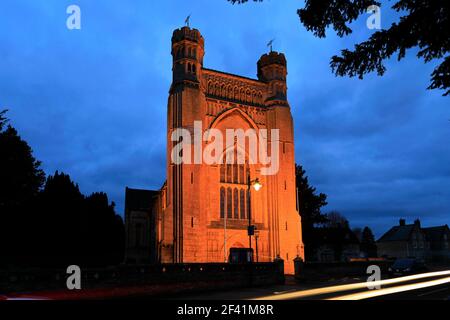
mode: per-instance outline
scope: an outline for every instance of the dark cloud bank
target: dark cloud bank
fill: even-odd
[[[289,71],[289,96],[295,123],[297,161],[304,165],[312,183],[329,197],[328,210],[339,210],[350,219],[352,226],[371,225],[378,235],[400,218],[421,218],[425,225],[450,223],[450,111],[448,99],[426,89],[433,66],[415,60],[413,53],[399,63],[389,60],[387,73],[383,78],[372,75],[363,80],[333,77],[329,67],[329,57],[369,35],[363,20],[355,24],[355,35],[347,40],[331,36],[323,40],[317,39],[303,29],[295,13],[298,2],[287,2],[283,7],[269,2],[263,5],[231,6],[225,2],[198,1],[192,4],[174,1],[151,3],[143,1],[112,3],[108,1],[78,1],[82,11],[82,31],[68,31],[65,27],[65,9],[70,3],[55,0],[43,1],[22,0],[6,4],[0,21],[0,37],[2,44],[0,55],[0,107],[10,109],[9,116],[24,138],[29,141],[47,173],[61,170],[69,173],[85,193],[101,190],[106,191],[122,213],[125,186],[144,188],[160,188],[165,178],[166,104],[171,75],[170,38],[173,29],[182,25],[186,13],[196,12],[192,19],[194,26],[201,30],[206,40],[205,66],[251,77],[255,76],[257,58],[266,51],[265,44],[269,38],[277,37],[275,49],[286,53]]]

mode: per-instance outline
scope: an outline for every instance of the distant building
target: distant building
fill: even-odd
[[[445,261],[450,263],[450,230],[447,224],[442,226],[432,227],[422,229],[425,233],[428,241],[431,255],[431,259],[434,261],[441,262]]]
[[[343,262],[347,261],[351,258],[355,258],[360,257],[360,242],[354,232],[349,228],[327,228],[315,228],[313,234],[314,240],[314,244],[316,248],[315,253],[312,259],[313,261],[324,262]]]
[[[427,228],[422,228],[419,220],[415,220],[413,224],[406,224],[404,219],[400,219],[398,226],[394,226],[381,237],[377,242],[379,256],[391,258],[403,258],[412,257],[425,260],[440,260],[449,259],[450,255],[449,246],[450,232],[447,225],[443,226]]]
[[[125,219],[126,241],[126,254],[125,258],[126,262],[139,263],[155,263],[158,259],[158,253],[157,236],[159,232],[158,227],[158,222],[160,198],[161,192],[159,191],[132,189],[127,187],[125,194]]]

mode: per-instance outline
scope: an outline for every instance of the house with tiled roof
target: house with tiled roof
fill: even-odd
[[[407,224],[404,219],[399,219],[399,225],[394,226],[385,233],[381,237],[377,242],[378,254],[380,257],[395,258],[407,258],[412,257],[420,259],[427,260],[430,258],[430,245],[427,239],[426,233],[421,228],[420,220],[415,220],[413,224]]]
[[[394,226],[381,236],[377,242],[378,252],[379,256],[391,258],[415,258],[437,262],[450,262],[450,229],[447,225],[423,228],[421,226],[420,220],[415,220],[413,224],[406,224],[405,219],[400,219],[399,225]]]

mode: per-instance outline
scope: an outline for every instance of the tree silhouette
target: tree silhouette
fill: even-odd
[[[17,209],[25,204],[38,193],[45,179],[45,174],[40,168],[41,163],[34,158],[30,146],[19,136],[17,132],[11,125],[7,125],[8,120],[5,117],[6,109],[0,113],[0,149],[2,153],[0,160],[0,212],[5,212],[11,209]]]
[[[26,246],[28,236],[32,230],[31,224],[27,224],[27,218],[31,216],[33,208],[32,204],[44,181],[45,177],[44,173],[40,168],[40,162],[34,158],[30,146],[19,136],[17,132],[8,122],[5,116],[6,109],[0,113],[0,148],[1,152],[0,161],[0,264],[13,263],[18,256],[24,256],[30,252],[31,248]],[[18,253],[17,248],[27,249],[22,250]]]
[[[50,175],[47,179],[43,190],[39,196],[38,207],[40,219],[39,224],[41,234],[37,238],[41,240],[41,255],[46,258],[44,264],[53,265],[58,265],[77,264],[69,261],[76,260],[82,253],[84,248],[80,245],[81,243],[79,231],[81,227],[80,216],[82,213],[84,197],[79,190],[78,185],[75,184],[67,174],[56,171],[54,175]]]
[[[333,251],[334,255],[334,261],[343,261],[345,257],[344,253],[351,245],[351,247],[360,245],[360,242],[355,233],[349,228],[348,224],[345,225],[339,224],[338,225],[329,227],[325,225],[315,228],[313,232],[314,240],[314,245],[317,247],[324,247]],[[316,255],[316,258],[320,259],[320,257]]]
[[[82,230],[83,238],[85,243],[84,247],[87,260],[95,264],[113,264],[123,262],[123,254],[125,238],[124,228],[122,218],[116,215],[114,201],[110,204],[106,193],[100,192],[92,194],[86,198],[84,206],[82,226]]]
[[[360,249],[363,252],[368,256],[366,257],[377,257],[377,248],[374,236],[372,230],[367,226],[363,229],[362,233]]]
[[[313,241],[314,241],[313,235],[314,227],[317,224],[326,223],[326,217],[321,212],[321,208],[327,204],[326,200],[327,196],[323,193],[317,194],[316,188],[310,185],[305,171],[302,166],[296,164],[296,182],[299,204],[299,210],[302,220],[302,234],[305,247],[306,260],[312,255],[315,249]]]
[[[67,174],[57,172],[52,176],[48,177],[44,188],[39,197],[39,206],[42,225],[42,235],[38,238],[43,240],[41,253],[46,257],[46,264],[54,266],[73,264],[92,266],[100,266],[117,264],[123,262],[124,239],[124,229],[122,219],[115,214],[114,203],[110,204],[106,193],[96,192],[87,197],[80,192],[78,187]]]
[[[356,227],[352,229],[352,231],[358,239],[360,241],[361,241],[362,235],[362,228],[358,227]]]
[[[384,29],[374,32],[367,40],[355,45],[354,50],[343,49],[340,56],[332,56],[330,64],[334,73],[338,76],[357,76],[362,79],[365,74],[375,71],[381,76],[386,72],[384,61],[397,54],[398,61],[404,58],[407,50],[418,47],[417,57],[427,63],[434,60],[441,60],[440,64],[435,68],[431,75],[431,83],[427,89],[440,89],[445,90],[443,95],[448,95],[450,91],[450,2],[446,0],[398,0],[390,7],[401,16],[399,21],[392,24],[388,29]],[[380,5],[378,1],[362,0],[307,0],[304,8],[297,11],[303,25],[317,37],[322,38],[326,36],[326,29],[332,27],[341,38],[353,32],[348,24],[356,20],[360,15],[365,14],[370,5]],[[249,0],[227,0],[233,3],[244,3]],[[253,0],[258,3],[263,0]]]
[[[326,216],[326,220],[323,224],[325,227],[330,228],[349,228],[349,223],[348,219],[339,212],[334,210],[329,212],[324,216]]]
[[[13,127],[7,124],[6,111],[1,111],[0,116],[0,184],[0,266],[22,267],[27,266],[54,267],[75,264],[86,266],[101,266],[117,264],[123,261],[125,239],[123,221],[115,212],[114,203],[110,204],[105,193],[95,193],[86,198],[81,192],[78,186],[67,174],[56,172],[45,179],[45,174],[40,168],[40,162],[33,157],[31,148],[22,140]]]

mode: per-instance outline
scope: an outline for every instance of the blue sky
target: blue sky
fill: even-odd
[[[288,61],[288,94],[295,123],[296,160],[305,167],[311,183],[328,196],[329,204],[325,210],[337,210],[347,216],[353,227],[370,225],[378,236],[402,217],[409,219],[421,218],[423,225],[450,223],[450,102],[440,92],[426,90],[435,62],[426,64],[416,59],[414,51],[408,52],[405,59],[388,61],[386,76],[369,75],[364,80],[334,77],[329,67],[330,56],[368,37],[372,31],[366,28],[366,16],[351,24],[355,32],[349,37],[340,39],[330,31],[326,39],[318,39],[306,31],[299,21],[296,10],[304,4],[296,0],[271,1],[234,6],[223,0],[164,1],[50,0],[14,0],[3,4],[0,14],[0,109],[8,108],[12,123],[29,143],[48,174],[58,170],[69,173],[84,193],[103,190],[117,203],[117,211],[123,214],[124,186],[153,189],[160,188],[165,178],[165,142],[167,97],[171,79],[170,43],[172,31],[182,26],[186,15],[192,14],[191,25],[201,31],[205,39],[205,67],[256,78],[256,62],[265,51],[268,40],[275,38],[274,50],[284,52]],[[80,5],[82,15],[82,29],[69,31],[66,27],[66,8],[72,4]],[[382,7],[382,27],[388,27],[395,18],[386,7]]]

